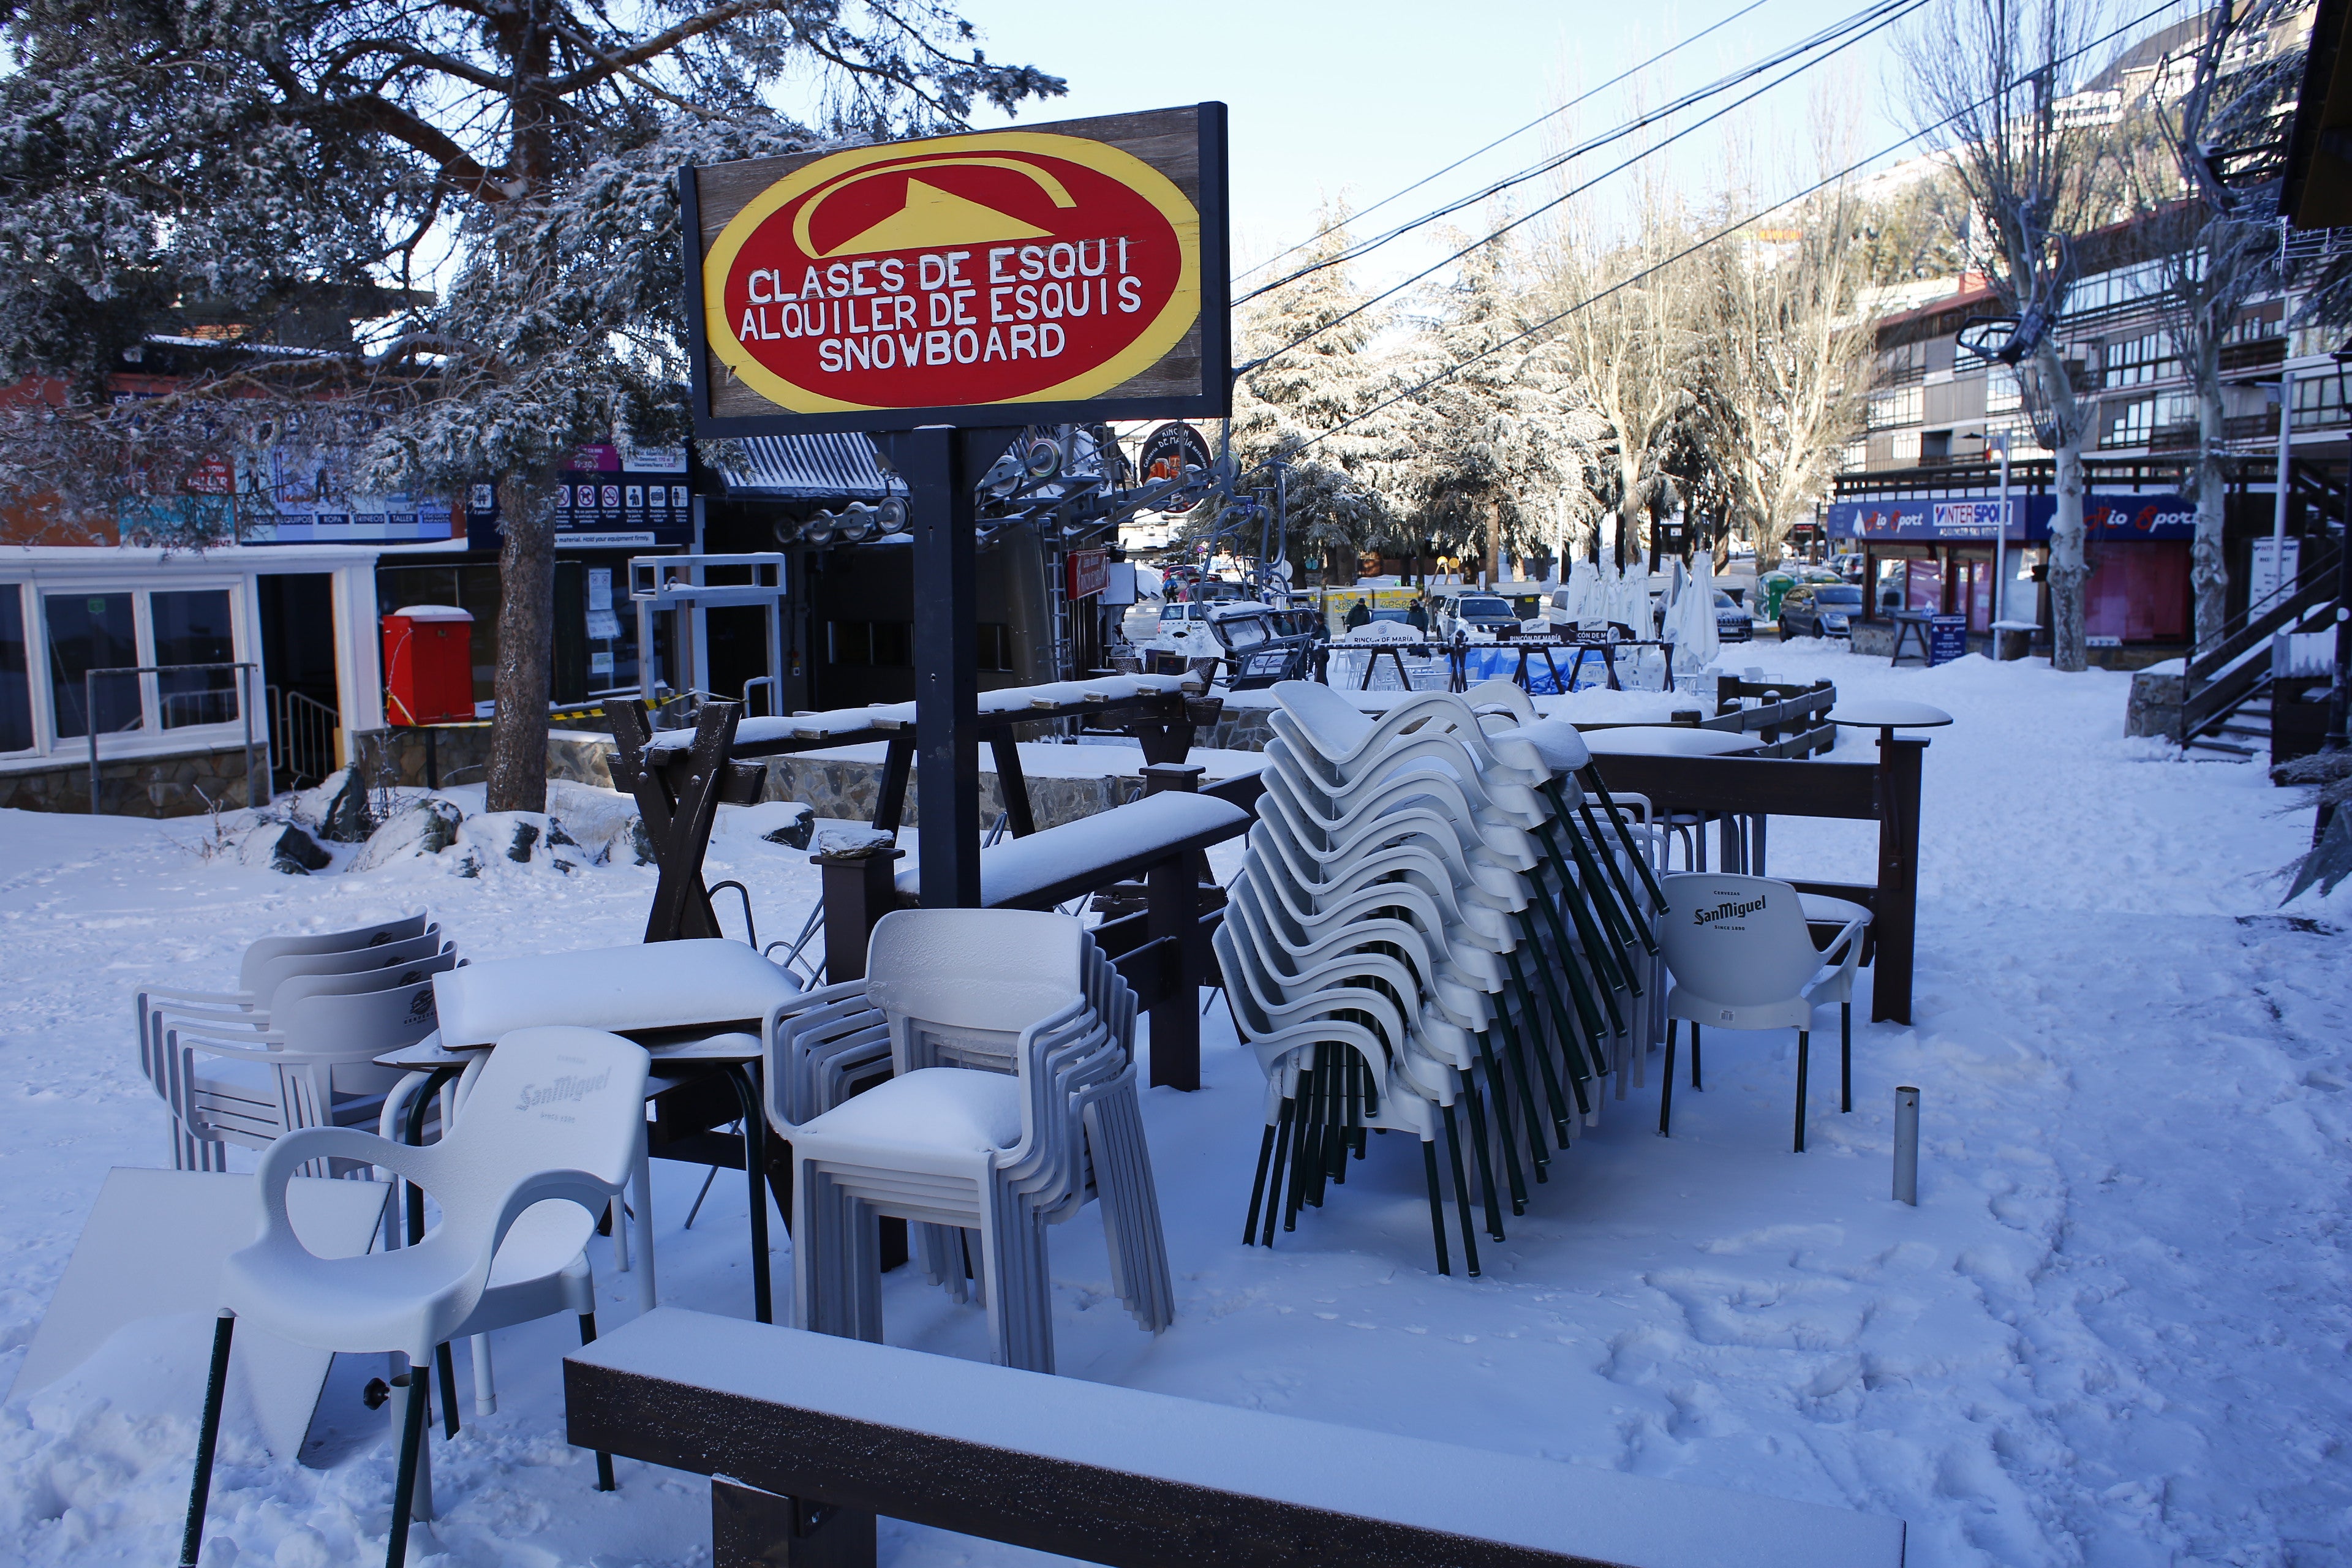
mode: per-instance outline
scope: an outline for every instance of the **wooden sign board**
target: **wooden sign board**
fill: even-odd
[[[1224,105],[1203,105],[682,169],[694,417],[698,435],[716,437],[1227,416],[1230,400]]]

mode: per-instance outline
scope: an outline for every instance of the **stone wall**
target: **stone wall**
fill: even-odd
[[[764,759],[767,774],[761,799],[797,801],[810,805],[820,818],[871,822],[879,795],[883,763],[788,755]],[[1140,779],[1129,777],[1064,777],[1030,775],[1025,778],[1034,820],[1040,829],[1076,821],[1128,802],[1140,794]],[[981,828],[992,825],[1004,807],[996,773],[984,769],[979,773]],[[919,821],[919,784],[910,776],[902,825],[911,826]]]
[[[247,804],[247,759],[241,747],[182,755],[108,761],[101,744],[99,807],[106,814],[148,817],[199,816],[215,807],[240,808]],[[0,808],[83,813],[90,810],[89,768],[83,762],[0,774]],[[257,743],[254,752],[255,775],[266,792],[267,754]]]
[[[2166,673],[2143,669],[2133,675],[2126,710],[2126,732],[2127,736],[2171,738],[2178,734],[2185,692],[2185,677],[2177,668]]]
[[[383,782],[408,787],[425,788],[427,781],[427,731],[397,726],[356,734],[357,766],[373,784],[383,768]],[[550,731],[548,776],[604,788],[614,788],[606,756],[614,743],[609,732],[558,729]],[[490,752],[490,727],[487,724],[435,728],[429,732],[440,787],[482,782]]]

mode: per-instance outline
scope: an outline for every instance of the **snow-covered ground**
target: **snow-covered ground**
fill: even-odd
[[[2311,820],[2303,792],[2274,790],[2255,766],[2178,763],[2164,744],[2122,738],[2126,677],[1983,662],[1901,671],[1817,644],[1735,650],[1777,675],[1832,674],[1843,692],[1919,696],[1957,715],[1927,752],[1916,1022],[1857,1027],[1855,1113],[1816,1088],[1811,1153],[1787,1152],[1792,1039],[1711,1034],[1706,1092],[1679,1096],[1674,1140],[1654,1137],[1655,1087],[1607,1107],[1475,1279],[1433,1275],[1417,1159],[1382,1145],[1271,1252],[1237,1243],[1257,1139],[1257,1075],[1214,1009],[1199,1094],[1151,1091],[1146,1104],[1179,1291],[1177,1325],[1148,1339],[1110,1298],[1099,1231],[1088,1214],[1054,1236],[1059,1364],[1066,1374],[1493,1448],[1904,1516],[1915,1564],[2317,1564],[2352,1561],[2352,1295],[2345,1258],[2352,1078],[2352,889],[2274,910]],[[220,984],[250,936],[429,908],[475,958],[635,940],[654,886],[651,869],[492,866],[468,879],[425,862],[358,876],[288,877],[201,855],[205,825],[0,813],[0,1380],[12,1376],[109,1166],[167,1163],[164,1117],[135,1068],[127,1000],[138,982]],[[205,1323],[174,1319],[0,1417],[0,1563],[155,1563],[175,1548],[200,1393]],[[442,1518],[416,1548],[455,1565],[707,1563],[704,1484],[625,1461],[613,1496],[562,1439],[557,1363],[570,1330],[557,1320],[500,1336],[500,1406],[434,1455]],[[329,1565],[380,1553],[393,1478],[382,1426],[341,1368],[328,1390],[326,1469],[275,1461],[234,1434],[215,1489],[206,1564]],[[680,1228],[703,1173],[658,1164],[656,1221],[665,1300],[748,1315],[741,1185],[720,1180],[690,1233]],[[757,889],[762,940],[793,933],[814,890],[805,855],[740,832],[714,840],[712,868]],[[981,1318],[902,1271],[885,1290],[891,1342],[959,1356],[984,1354]],[[1770,840],[1777,872],[1866,879],[1874,856],[1868,826],[1780,819]],[[1917,1210],[1888,1200],[1892,1087],[1920,1086],[1926,1131]],[[1041,1561],[981,1542],[886,1524],[884,1561],[908,1568]],[[607,1322],[628,1317],[631,1288],[595,1250]]]

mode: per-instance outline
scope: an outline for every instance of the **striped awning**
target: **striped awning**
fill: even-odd
[[[877,501],[892,493],[904,493],[904,483],[883,470],[872,442],[865,435],[853,433],[749,437],[740,440],[747,460],[745,468],[723,472],[730,497],[799,500],[835,499]]]

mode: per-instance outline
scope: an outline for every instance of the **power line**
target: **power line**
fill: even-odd
[[[1677,252],[1579,301],[1513,335],[1402,391],[1282,453],[1278,460],[1287,461],[1323,440],[1338,435],[1402,400],[1413,397],[1499,352],[1538,334],[1556,324],[1779,211],[1850,176],[1991,102],[2042,68],[2037,68],[1978,100],[1784,198],[1720,229]],[[2174,7],[2172,0],[2168,0],[2050,63],[2054,66],[2070,63]],[[1235,485],[1269,467],[1276,459],[1271,458],[1235,478]]]
[[[1233,303],[1241,304],[1327,268],[1363,257],[1414,229],[1487,200],[1835,41],[1835,46],[1811,63],[1817,63],[1900,17],[1920,9],[1928,0],[1873,0],[1873,4],[1838,23],[1727,76],[1616,126],[1576,146],[1391,228],[1376,237],[1301,268],[1238,297]]]
[[[1906,9],[1890,10],[1871,27],[1848,38],[1823,55],[1800,64],[1783,74],[1385,290],[1369,298],[1297,338],[1241,367],[1244,372],[1265,364],[1414,285],[1517,228],[1569,202],[1591,188],[1745,106],[1751,101],[1924,6],[1930,0],[1900,0]]]
[[[1449,164],[1355,213],[1349,221],[1359,220],[1445,175],[1485,154],[1660,63],[1681,49],[1702,39],[1768,4],[1769,0],[1750,0],[1748,5],[1701,31],[1674,44],[1608,80],[1477,149]],[[1336,223],[1234,276],[1235,283],[1301,250],[1345,226]]]

